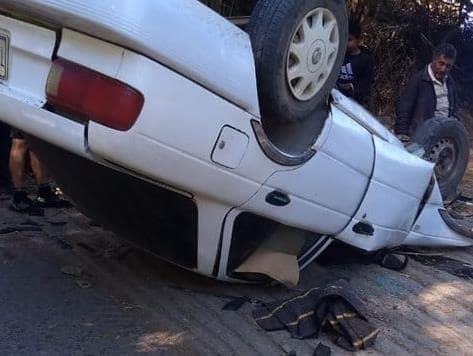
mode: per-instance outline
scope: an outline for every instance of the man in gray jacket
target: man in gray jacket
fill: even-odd
[[[396,116],[396,122],[394,128],[395,133],[402,141],[407,142],[418,126],[423,122],[435,116],[446,117],[456,117],[457,111],[457,101],[456,97],[455,86],[450,76],[448,75],[455,62],[456,56],[456,49],[450,44],[442,44],[434,50],[432,62],[421,71],[413,76],[406,87],[403,91],[397,105]]]

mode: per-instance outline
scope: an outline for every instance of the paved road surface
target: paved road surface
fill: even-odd
[[[0,224],[6,225],[38,226],[42,231],[14,232],[0,235],[0,355],[7,355],[192,355],[196,354],[283,355],[295,350],[298,355],[311,355],[319,340],[292,340],[286,332],[266,333],[257,327],[251,317],[252,305],[247,305],[237,312],[220,310],[227,301],[223,295],[248,296],[268,301],[293,296],[296,292],[279,287],[235,286],[212,281],[176,268],[138,250],[127,250],[126,244],[98,227],[91,227],[87,219],[73,209],[65,211],[48,211],[46,218],[29,218],[7,211],[8,200],[0,202]],[[473,288],[471,267],[427,259],[422,263],[411,260],[407,269],[401,274],[376,266],[348,265],[325,267],[314,265],[303,274],[299,290],[343,277],[349,278],[354,289],[367,305],[370,320],[382,329],[375,346],[363,354],[427,355],[438,354],[471,354],[473,349]],[[460,261],[473,263],[472,249],[445,253]],[[70,266],[82,269],[82,275],[78,277],[63,273],[61,269]],[[345,353],[326,339],[322,339],[336,355]]]

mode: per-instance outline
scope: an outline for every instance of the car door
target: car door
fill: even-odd
[[[361,204],[370,181],[373,170],[375,154],[372,135],[365,129],[337,108],[333,106],[330,115],[321,134],[313,147],[316,152],[313,158],[303,165],[292,170],[276,172],[266,181],[258,192],[241,209],[273,219],[289,225],[323,234],[333,235],[341,231],[347,226]],[[272,194],[279,194],[287,197],[287,204],[272,204],[270,198]]]

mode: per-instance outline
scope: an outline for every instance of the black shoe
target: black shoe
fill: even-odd
[[[57,197],[53,197],[47,198],[37,196],[36,203],[39,206],[43,208],[68,208],[72,207],[72,204],[68,201]]]
[[[9,200],[11,195],[13,194],[13,190],[11,187],[5,186],[1,186],[0,189],[0,201]]]
[[[27,196],[26,192],[20,191],[16,191],[14,194],[12,203],[10,206],[10,210],[20,213],[24,213],[33,216],[44,216],[44,210],[40,207],[33,201]]]
[[[38,205],[43,208],[67,208],[72,207],[72,204],[68,201],[59,197],[50,189],[49,190],[45,190],[39,191],[36,200],[37,205]]]

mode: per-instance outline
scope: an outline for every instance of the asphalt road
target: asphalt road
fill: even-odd
[[[8,200],[0,200],[0,261],[0,355],[198,355],[229,354],[244,355],[283,355],[294,351],[299,355],[311,355],[320,340],[331,347],[334,355],[346,354],[328,339],[292,340],[285,331],[268,333],[260,329],[251,318],[252,305],[248,304],[238,311],[223,311],[222,307],[228,302],[227,296],[247,296],[267,301],[289,297],[311,287],[343,277],[349,279],[354,290],[364,302],[369,311],[369,320],[382,329],[375,346],[360,354],[426,354],[469,354],[473,348],[473,300],[472,267],[468,263],[473,263],[472,249],[441,252],[455,259],[453,263],[423,257],[411,260],[406,270],[400,274],[374,265],[345,265],[321,267],[314,264],[303,275],[297,290],[275,287],[230,285],[203,278],[169,265],[141,251],[131,248],[124,242],[98,227],[90,226],[88,219],[73,209],[62,211],[49,210],[45,218],[30,218],[8,211]],[[14,226],[33,231],[9,232],[1,229]]]

